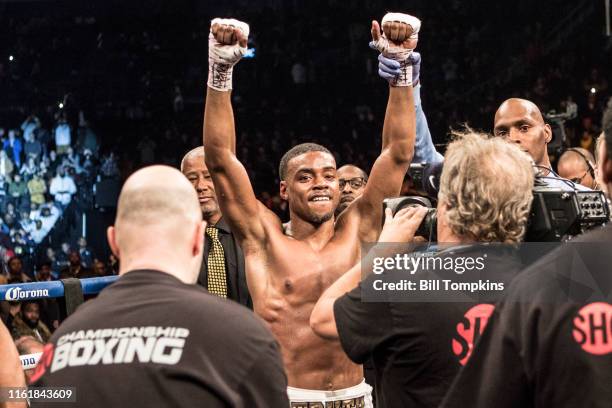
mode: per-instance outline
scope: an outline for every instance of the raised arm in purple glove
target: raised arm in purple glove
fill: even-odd
[[[412,81],[413,85],[416,114],[416,133],[415,150],[413,159],[413,163],[419,163],[423,162],[434,163],[443,161],[443,156],[435,149],[425,114],[422,108],[420,93],[420,77],[421,55],[417,52],[412,52],[408,60],[412,66]],[[388,81],[393,81],[400,73],[400,64],[396,61],[386,57],[381,53],[378,57],[379,64],[378,69],[378,73],[380,77]],[[370,48],[376,49],[371,42]]]

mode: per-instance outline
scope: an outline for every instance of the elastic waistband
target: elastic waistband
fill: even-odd
[[[304,389],[292,387],[287,387],[288,396],[291,401],[297,401],[301,400],[305,401],[320,400],[326,400],[338,398],[347,399],[361,396],[371,393],[372,387],[366,383],[364,378],[361,383],[351,387],[343,389],[331,391],[317,390]]]

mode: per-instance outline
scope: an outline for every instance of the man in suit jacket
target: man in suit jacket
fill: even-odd
[[[216,294],[222,297],[226,297],[252,309],[252,302],[247,286],[243,252],[235,239],[229,226],[223,218],[217,200],[212,179],[204,161],[204,147],[200,146],[188,152],[181,161],[181,171],[193,185],[197,193],[204,220],[208,225],[205,242],[204,255],[198,282],[212,293]],[[220,264],[216,261],[221,255],[225,261]],[[226,276],[220,278],[219,273]],[[215,227],[212,232],[210,226]]]

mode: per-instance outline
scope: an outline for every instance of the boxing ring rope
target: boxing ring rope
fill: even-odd
[[[22,301],[36,299],[65,298],[66,307],[66,316],[72,313],[84,300],[84,295],[93,295],[98,293],[118,279],[118,276],[107,276],[105,277],[78,279],[66,279],[58,281],[40,282],[0,285],[0,301]],[[34,353],[19,356],[24,370],[31,369],[35,367],[43,353]]]

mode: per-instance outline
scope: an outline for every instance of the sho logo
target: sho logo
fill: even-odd
[[[612,352],[612,305],[602,302],[595,302],[582,307],[578,312],[573,321],[573,339],[588,353],[596,355],[604,355]]]
[[[13,287],[6,292],[5,296],[5,300],[10,301],[20,300],[27,299],[35,298],[48,297],[49,294],[47,289],[28,290],[24,290],[19,287]]]
[[[478,304],[470,309],[466,312],[463,319],[456,326],[457,332],[452,341],[452,351],[458,357],[460,365],[465,365],[473,350],[474,344],[476,344],[485,328],[494,309],[494,306],[490,304]]]

